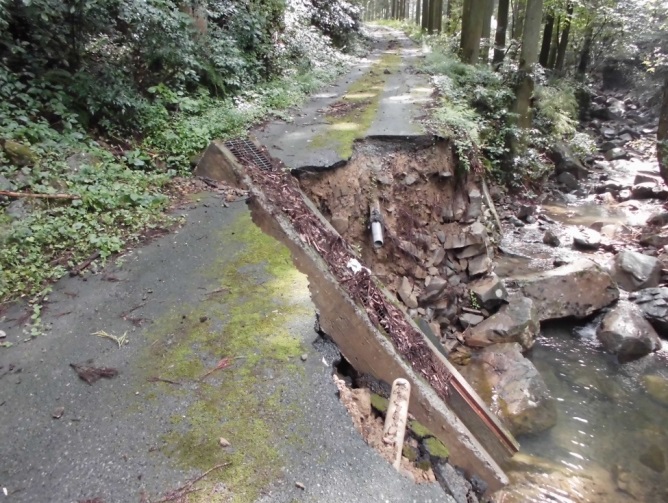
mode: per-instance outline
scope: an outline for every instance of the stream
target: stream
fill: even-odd
[[[522,449],[508,472],[512,484],[498,501],[506,502],[532,501],[585,502],[668,501],[668,478],[665,465],[668,452],[668,404],[657,401],[647,391],[647,376],[668,380],[668,340],[662,339],[662,349],[632,362],[620,363],[614,355],[607,354],[595,335],[599,318],[577,322],[559,321],[544,324],[534,346],[526,355],[536,366],[556,402],[558,419],[554,427],[543,433],[518,437]],[[528,225],[505,226],[500,255],[495,271],[503,278],[554,268],[556,261],[568,262],[586,255],[605,267],[610,264],[616,251],[623,249],[638,249],[636,238],[649,216],[661,209],[661,201],[654,199],[617,201],[595,194],[594,185],[612,179],[631,187],[637,174],[659,173],[656,164],[646,152],[643,159],[634,158],[620,163],[611,163],[592,175],[589,185],[582,190],[547,198],[540,204],[536,221]],[[595,228],[608,240],[609,248],[583,252],[571,246],[574,236],[585,228]],[[561,246],[551,248],[542,242],[546,229],[552,230],[560,239]]]

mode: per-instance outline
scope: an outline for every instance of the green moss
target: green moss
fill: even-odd
[[[147,374],[185,383],[181,388],[166,384],[159,389],[191,401],[188,408],[171,417],[172,430],[164,436],[164,453],[183,469],[206,470],[219,463],[230,462],[229,466],[206,480],[207,485],[221,481],[231,490],[234,502],[256,501],[264,487],[281,474],[279,446],[295,436],[287,427],[296,423],[300,410],[283,404],[285,389],[280,383],[281,377],[301,372],[301,366],[294,363],[304,351],[302,344],[290,331],[291,319],[312,313],[302,295],[307,295],[306,280],[292,265],[288,250],[270,237],[264,236],[245,214],[234,225],[220,232],[218,240],[226,243],[226,249],[239,249],[235,256],[205,266],[202,275],[216,278],[224,292],[192,308],[182,307],[156,321],[149,337],[153,339],[145,364]],[[217,502],[204,490],[191,497],[191,501]],[[203,378],[222,358],[230,358],[230,365]],[[231,449],[222,449],[217,441],[222,436],[232,443]],[[269,375],[278,383],[274,387],[262,385]],[[204,315],[209,319],[204,324],[199,321]]]
[[[387,411],[389,403],[387,399],[377,394],[371,394],[371,406],[377,411],[383,415],[385,415]]]
[[[433,437],[429,437],[423,443],[423,444],[429,456],[433,458],[446,459],[449,457],[449,451],[445,445],[439,440]]]
[[[404,444],[402,451],[402,455],[408,459],[409,461],[413,462],[417,459],[418,455],[418,452],[416,448],[407,444]]]
[[[433,467],[430,461],[426,459],[422,459],[424,460],[417,461],[415,464],[416,467],[421,470],[426,471]]]
[[[416,420],[411,420],[408,425],[409,430],[419,439],[424,439],[422,438],[433,436],[432,432]]]
[[[377,114],[382,93],[389,74],[385,74],[397,68],[401,61],[401,57],[394,53],[385,53],[371,68],[366,74],[351,85],[343,97],[344,102],[350,103],[350,108],[345,113],[330,113],[325,116],[325,120],[330,124],[327,130],[314,138],[311,144],[313,148],[321,148],[330,147],[335,148],[341,157],[348,158],[352,155],[353,144],[355,140],[363,137],[373,122]]]

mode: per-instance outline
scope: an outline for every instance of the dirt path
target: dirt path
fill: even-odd
[[[56,284],[43,313],[47,334],[29,341],[19,323],[24,311],[17,307],[0,319],[0,326],[13,346],[0,351],[0,500],[9,502],[96,503],[178,501],[176,489],[199,489],[188,496],[188,502],[301,501],[449,501],[435,484],[417,486],[396,474],[388,463],[364,444],[337,397],[331,374],[337,350],[320,344],[313,328],[315,318],[305,278],[294,269],[286,249],[254,228],[243,201],[224,207],[219,197],[204,193],[183,210],[184,226],[131,252],[111,266],[82,278],[65,278]],[[377,41],[381,49],[396,43],[392,53],[377,52],[368,62],[379,91],[370,122],[358,131],[390,134],[387,121],[397,113],[403,117],[401,128],[413,127],[410,116],[428,93],[411,86],[416,76],[407,72],[416,53],[405,40],[390,42],[395,36],[386,34]],[[261,132],[292,167],[314,159],[327,163],[342,153],[351,136],[338,137],[336,149],[317,138],[336,128],[333,121],[298,139],[305,122],[322,121],[316,111],[336,102],[366,71],[360,68],[304,106],[295,124],[272,122]],[[69,364],[116,370],[118,375],[86,384]],[[190,486],[188,481],[216,466],[200,483]],[[322,147],[308,151],[302,147],[309,139]],[[390,73],[377,73],[384,57]]]

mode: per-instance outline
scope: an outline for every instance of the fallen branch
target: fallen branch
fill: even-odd
[[[213,373],[214,371],[223,369],[227,367],[231,364],[231,361],[229,357],[225,357],[218,362],[216,366],[203,375],[200,379],[200,381],[202,381],[207,377]]]
[[[70,276],[76,276],[78,275],[91,265],[93,261],[100,257],[100,251],[96,251],[83,262],[74,268],[69,272]]]
[[[31,198],[48,199],[71,200],[76,200],[81,199],[80,196],[73,195],[67,194],[47,194],[31,193],[17,192],[4,190],[0,190],[0,196],[5,196],[15,198]]]
[[[182,500],[187,495],[193,492],[195,492],[202,489],[193,488],[193,486],[207,476],[213,471],[223,468],[230,465],[230,462],[226,462],[215,466],[196,478],[188,482],[184,485],[167,494],[155,503],[167,503]]]
[[[159,377],[150,377],[146,380],[149,382],[162,382],[175,385],[179,385],[179,387],[182,383],[181,382],[168,379]]]

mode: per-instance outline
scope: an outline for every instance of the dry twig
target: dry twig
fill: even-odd
[[[188,482],[182,486],[168,493],[161,499],[156,502],[157,503],[181,502],[188,494],[201,490],[201,488],[194,488],[193,486],[214,471],[228,466],[232,463],[229,462],[219,464],[208,470],[204,473]]]

